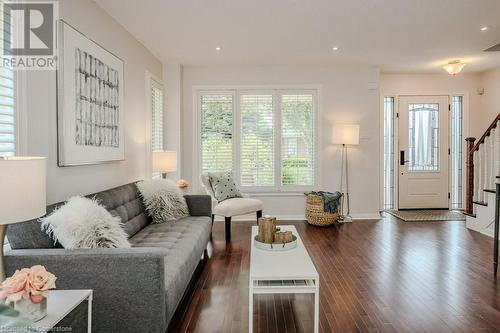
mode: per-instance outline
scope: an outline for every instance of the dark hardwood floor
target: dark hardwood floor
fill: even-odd
[[[429,222],[407,223],[388,216],[384,220],[350,223],[337,227],[313,227],[304,222],[281,222],[296,226],[320,275],[320,332],[500,332],[500,291],[492,273],[492,239],[466,229],[463,222]],[[231,244],[224,241],[224,222],[216,222],[214,226],[211,256],[202,269],[189,305],[181,308],[170,330],[175,332],[248,332],[248,277],[251,222],[233,222],[233,232]],[[257,295],[255,299],[254,328],[256,332],[312,332],[312,295]]]

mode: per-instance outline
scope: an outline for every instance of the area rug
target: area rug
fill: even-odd
[[[394,210],[386,210],[384,211],[406,222],[415,222],[438,221],[465,221],[465,217],[461,211],[457,210],[400,210],[402,211]]]

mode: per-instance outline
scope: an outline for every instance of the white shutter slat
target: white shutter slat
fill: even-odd
[[[241,186],[274,186],[274,142],[273,109],[273,95],[254,95],[246,94],[240,96],[241,139],[240,150],[240,170],[241,176],[240,180]]]
[[[164,146],[163,141],[163,107],[164,103],[163,96],[163,91],[162,87],[154,83],[151,86],[151,95],[152,129],[152,139],[151,137],[152,145],[152,151],[158,151],[163,150]]]
[[[314,174],[315,170],[314,149],[314,115],[313,94],[283,94],[281,97],[281,150],[282,186],[310,186],[314,185]]]
[[[232,171],[233,169],[233,108],[233,94],[204,94],[200,96],[201,130],[201,169],[203,173],[219,171]]]
[[[15,106],[15,78],[13,70],[5,67],[0,67],[0,156],[14,156],[16,152],[16,129]],[[3,21],[3,6],[0,7],[0,17]],[[2,34],[1,38],[3,38],[4,27],[4,23],[2,20],[1,29]],[[10,27],[7,26],[6,34],[10,35]],[[1,42],[1,46],[3,49],[3,39]],[[0,1],[0,5],[2,5],[2,1]]]

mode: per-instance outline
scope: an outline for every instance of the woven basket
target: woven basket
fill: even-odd
[[[314,194],[305,193],[306,197],[306,206],[305,215],[308,223],[312,225],[319,226],[327,226],[331,225],[335,223],[339,220],[340,214],[336,213],[330,213],[324,211],[324,203],[322,197]]]

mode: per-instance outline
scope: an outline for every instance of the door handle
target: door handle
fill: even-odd
[[[402,150],[400,152],[400,165],[402,166],[404,165],[406,161],[405,160],[405,152],[406,151]]]

